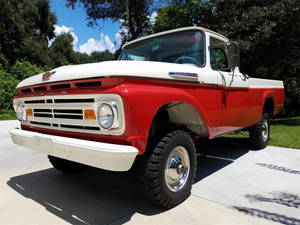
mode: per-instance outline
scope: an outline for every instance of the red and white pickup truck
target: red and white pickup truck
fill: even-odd
[[[11,137],[14,143],[49,155],[50,161],[55,168],[66,173],[81,172],[87,165],[113,171],[128,171],[135,164],[141,185],[145,193],[155,202],[169,209],[184,201],[190,194],[196,170],[196,154],[195,141],[201,138],[211,139],[227,133],[243,130],[249,130],[251,147],[260,149],[267,146],[270,133],[270,118],[276,114],[284,107],[284,89],[282,81],[251,78],[239,71],[239,50],[237,44],[217,33],[200,27],[189,27],[155,34],[132,41],[124,46],[118,60],[105,62],[61,67],[26,79],[17,85],[18,94],[14,99],[14,108],[21,123],[21,128],[10,131]]]

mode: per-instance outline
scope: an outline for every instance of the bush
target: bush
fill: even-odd
[[[37,67],[36,65],[33,65],[27,61],[16,61],[16,63],[10,68],[10,72],[14,78],[20,80],[20,81],[29,77],[43,72],[44,70],[44,68]]]
[[[38,67],[35,65],[33,65],[26,61],[17,61],[9,70],[5,70],[1,64],[0,65],[0,109],[8,109],[12,108],[13,98],[17,93],[16,87],[19,82],[33,75],[41,73],[48,69]]]
[[[285,80],[285,103],[286,115],[289,116],[295,116],[300,115],[300,79],[294,78],[290,78]]]
[[[16,87],[19,81],[20,80],[15,79],[12,75],[6,72],[0,64],[0,108],[5,108],[7,109],[12,107],[13,97],[17,94]]]

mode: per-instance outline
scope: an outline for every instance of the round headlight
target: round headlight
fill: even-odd
[[[98,116],[99,124],[100,124],[102,128],[107,129],[111,128],[114,122],[114,116],[115,116],[112,108],[109,104],[103,103],[100,107],[98,112]]]
[[[14,109],[16,113],[17,117],[20,121],[24,119],[23,117],[24,115],[24,105],[22,104],[16,104],[15,106],[14,104]]]

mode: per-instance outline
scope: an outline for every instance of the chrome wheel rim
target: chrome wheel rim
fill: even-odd
[[[268,121],[265,119],[262,124],[262,134],[263,140],[265,143],[268,139],[269,135],[269,130]]]
[[[165,180],[166,184],[170,191],[177,192],[183,188],[188,178],[190,170],[190,160],[189,155],[185,147],[181,146],[176,146],[171,152],[167,160],[165,167]]]

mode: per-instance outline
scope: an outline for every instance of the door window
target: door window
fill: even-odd
[[[217,70],[219,70],[229,72],[232,70],[228,68],[227,52],[228,53],[227,47],[225,43],[225,42],[222,41],[214,38],[211,38],[210,43],[210,60],[212,69]]]

